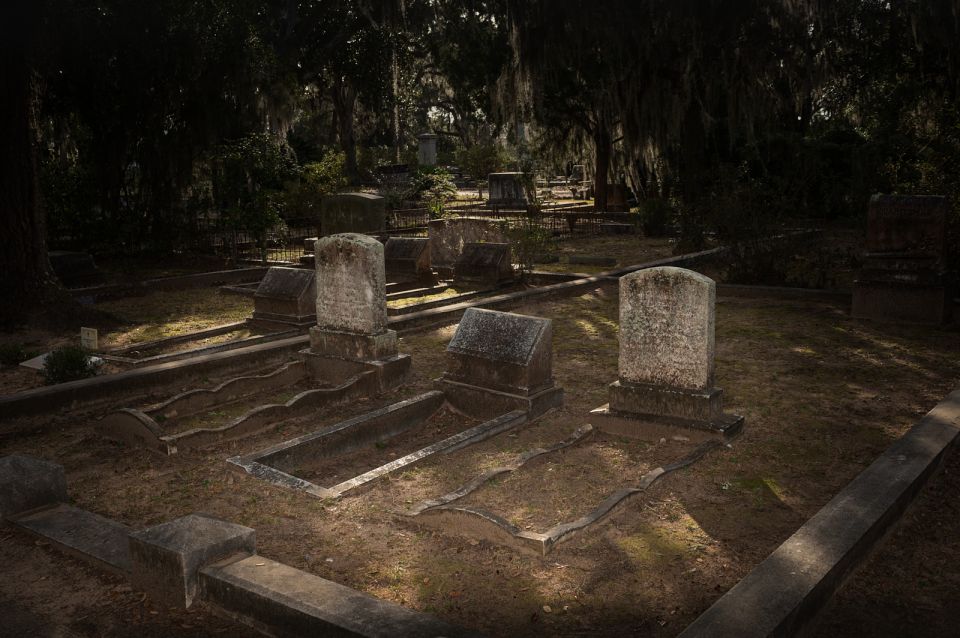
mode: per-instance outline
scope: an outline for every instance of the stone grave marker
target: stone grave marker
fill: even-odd
[[[325,236],[346,233],[373,233],[383,231],[385,227],[386,211],[384,198],[376,195],[365,193],[342,193],[323,197],[321,201],[320,235]]]
[[[489,198],[487,204],[492,207],[525,207],[528,203],[526,190],[523,183],[524,175],[518,172],[504,172],[502,173],[492,173],[488,175],[488,184]]]
[[[742,425],[742,417],[723,414],[721,389],[714,387],[715,327],[715,282],[693,271],[671,267],[658,267],[639,271],[620,278],[620,316],[618,380],[610,385],[610,406],[592,412],[596,417],[613,416],[629,423],[608,422],[601,426],[621,434],[635,435],[647,425],[654,437],[662,428],[679,427],[710,435],[731,435]]]
[[[430,243],[428,238],[410,237],[390,237],[385,244],[385,269],[388,276],[392,279],[416,279],[429,278],[431,274],[431,264]]]
[[[933,196],[899,196],[878,194],[871,198],[868,213],[868,224],[864,265],[854,284],[852,315],[859,318],[939,324],[949,319],[951,303],[946,283],[947,277],[945,261],[949,202],[946,198]]]
[[[49,251],[48,255],[52,269],[65,287],[82,287],[95,285],[101,282],[103,278],[96,266],[92,256],[88,253],[75,251]]]
[[[310,329],[311,350],[316,354],[354,361],[367,361],[397,355],[396,331],[387,329],[385,286],[384,247],[378,240],[365,235],[348,233],[319,238],[315,246],[316,276],[316,311],[317,325]]]
[[[478,242],[503,243],[509,243],[509,239],[502,229],[500,223],[494,220],[480,217],[460,217],[432,220],[428,223],[431,263],[434,268],[452,270],[459,258],[466,244]]]
[[[421,166],[435,166],[437,163],[437,145],[438,135],[430,133],[418,134],[418,164]]]
[[[98,349],[98,329],[81,327],[80,330],[80,344],[82,348],[88,351],[94,351]]]
[[[316,294],[315,275],[313,271],[301,268],[271,267],[264,276],[254,295],[254,320],[281,324],[308,325],[313,323],[315,315]]]
[[[447,368],[439,382],[452,406],[468,414],[486,417],[504,413],[519,407],[535,415],[562,404],[562,390],[556,387],[552,375],[552,320],[538,317],[474,308],[468,308],[447,348]]]
[[[478,283],[486,285],[497,285],[513,280],[510,245],[506,243],[467,243],[454,267],[454,281],[458,283]]]

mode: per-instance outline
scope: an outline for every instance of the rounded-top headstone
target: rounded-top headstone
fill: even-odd
[[[711,388],[714,382],[715,323],[715,281],[698,273],[676,267],[658,267],[639,271],[620,278],[620,331],[619,376],[622,381],[691,390]]]
[[[369,236],[349,233],[319,238],[315,245],[315,256],[317,303],[317,324],[321,329],[367,335],[381,334],[386,328],[387,319],[385,291],[384,247],[380,242]]]

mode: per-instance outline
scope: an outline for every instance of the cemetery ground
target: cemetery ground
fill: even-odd
[[[561,441],[589,420],[589,411],[607,402],[607,385],[617,378],[617,287],[612,281],[571,297],[527,303],[510,311],[554,319],[554,375],[566,394],[565,405],[535,423],[388,476],[364,490],[329,502],[278,487],[233,470],[225,461],[428,390],[444,368],[444,349],[456,330],[453,325],[402,335],[399,351],[414,356],[411,383],[380,398],[333,407],[241,441],[168,457],[105,442],[90,426],[103,409],[26,419],[17,433],[1,436],[3,451],[40,456],[64,465],[75,504],[135,527],[154,525],[198,510],[257,529],[259,554],[489,635],[675,635],[760,562],[960,381],[957,329],[882,324],[850,319],[847,305],[821,301],[719,297],[717,305],[717,386],[723,388],[726,410],[746,416],[743,434],[731,444],[666,477],[545,557],[489,541],[421,529],[395,513],[447,492],[521,452]],[[36,619],[81,635],[247,635],[200,611],[188,614],[160,608],[122,585],[15,533],[1,532],[0,561],[21,578],[0,581],[0,600],[15,601],[15,618]],[[581,516],[614,490],[632,484],[649,468],[683,457],[692,446],[684,441],[637,442],[598,433],[564,450],[541,457],[470,495],[472,501],[533,532]],[[951,577],[935,573],[936,565],[956,562],[959,518],[946,515],[935,497],[956,486],[956,458],[910,511],[906,522],[839,597],[836,610],[883,619],[872,595],[893,583],[901,604],[934,613],[952,601]],[[350,457],[351,469],[369,468],[406,452],[399,446],[373,446]],[[207,289],[203,299],[229,305],[216,311],[220,324],[250,313],[249,299],[223,298]],[[456,417],[448,414],[428,426],[444,431]],[[325,465],[316,469],[330,483],[340,469]],[[828,627],[845,628],[844,619],[828,615]],[[915,580],[923,576],[919,588],[893,582]],[[200,323],[211,318],[201,313],[186,321]],[[128,302],[149,315],[142,299]]]

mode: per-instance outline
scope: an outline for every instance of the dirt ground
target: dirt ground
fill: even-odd
[[[573,297],[526,304],[512,311],[554,319],[554,374],[566,393],[566,406],[533,424],[387,477],[338,501],[322,501],[231,470],[224,458],[248,453],[430,389],[444,368],[444,349],[456,326],[432,329],[400,338],[401,351],[413,354],[414,372],[410,385],[383,397],[330,408],[242,441],[166,458],[104,442],[88,425],[101,413],[60,415],[23,422],[18,433],[0,435],[0,453],[20,452],[44,457],[65,465],[71,496],[78,505],[139,528],[199,510],[257,529],[259,553],[343,584],[496,636],[532,635],[673,636],[754,567],[960,381],[960,331],[877,324],[850,319],[847,308],[821,302],[719,298],[717,306],[717,384],[724,389],[726,409],[746,416],[745,432],[730,448],[713,451],[695,465],[670,474],[595,528],[558,547],[546,558],[484,541],[418,529],[394,513],[426,498],[436,497],[519,452],[563,440],[606,400],[607,384],[616,378],[617,286],[606,284]],[[20,535],[1,531],[0,560],[21,577],[0,579],[0,599],[22,619],[39,619],[66,635],[198,635],[216,634],[223,625],[202,613],[144,615],[151,628],[139,633],[136,592],[109,593],[120,584]],[[614,487],[625,487],[646,469],[686,455],[684,443],[640,444],[600,435],[538,460],[476,493],[486,507],[534,529],[574,518]],[[926,512],[921,531],[935,547],[921,551],[931,571],[922,573],[943,594],[957,577],[932,570],[955,553],[956,544],[935,525],[936,501],[924,500],[914,512]],[[878,556],[882,567],[862,572],[866,585],[848,587],[846,619],[861,613],[899,555]],[[903,600],[916,600],[917,591],[902,584]],[[389,447],[369,451],[389,460]],[[71,592],[69,603],[57,595],[58,587]],[[551,484],[545,474],[563,477]]]

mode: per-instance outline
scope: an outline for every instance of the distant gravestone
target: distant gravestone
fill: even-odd
[[[488,414],[510,409],[510,405],[521,406],[535,413],[540,413],[562,402],[562,391],[555,387],[552,375],[552,321],[549,319],[489,310],[470,308],[465,312],[456,332],[447,349],[447,368],[441,381],[450,403],[469,414]]]
[[[385,287],[384,247],[378,240],[365,235],[346,233],[318,239],[315,246],[316,278],[316,309],[317,325],[310,330],[311,350],[316,354],[357,361],[373,360],[397,354],[396,332],[386,328],[387,322]]]
[[[946,284],[947,277],[945,262],[949,202],[945,197],[873,195],[868,210],[868,224],[863,268],[855,281],[852,314],[860,318],[940,324],[947,320],[950,313],[950,300]]]
[[[102,275],[95,265],[93,258],[89,253],[73,251],[49,251],[48,255],[52,269],[62,283],[68,288],[90,286],[102,282]]]
[[[314,248],[317,237],[308,237],[303,239],[304,245],[304,252],[310,254],[314,253]]]
[[[386,211],[384,198],[376,195],[365,193],[342,193],[323,197],[321,201],[320,235],[325,236],[346,233],[371,233],[383,231],[385,227]]]
[[[438,135],[429,133],[426,133],[418,135],[418,164],[421,166],[435,166],[437,163],[437,145]]]
[[[88,351],[94,351],[98,349],[98,329],[81,327],[80,330],[80,344],[82,348]]]
[[[523,173],[515,172],[505,172],[503,173],[492,173],[488,175],[488,184],[489,198],[487,204],[492,207],[525,207],[528,203]]]
[[[460,217],[432,220],[428,224],[428,229],[430,244],[430,251],[432,266],[438,268],[452,269],[459,259],[465,245],[471,243],[481,242],[500,243],[509,243],[509,240],[498,221],[480,217]]]
[[[467,243],[454,267],[454,282],[477,283],[488,285],[496,285],[513,280],[510,245],[505,243]]]
[[[431,272],[431,264],[430,243],[428,238],[410,237],[390,237],[385,244],[385,267],[387,275],[392,278],[400,278],[419,279],[429,276]]]
[[[254,308],[253,319],[275,323],[301,325],[310,324],[314,321],[316,297],[315,275],[313,271],[299,268],[271,267],[263,278],[254,295]]]
[[[609,410],[614,416],[728,435],[740,427],[742,418],[722,412],[722,390],[714,387],[715,330],[715,282],[693,271],[671,267],[659,267],[639,271],[620,278],[620,316],[618,380],[611,385]],[[621,429],[617,433],[632,434]]]

